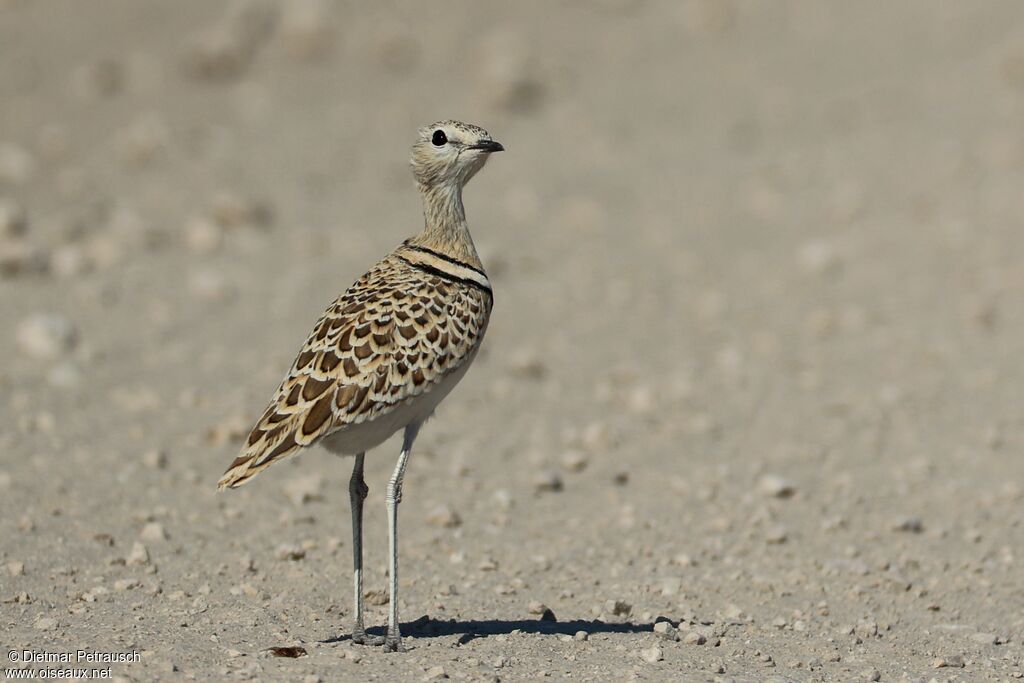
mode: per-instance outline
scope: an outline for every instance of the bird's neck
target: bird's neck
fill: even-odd
[[[478,268],[483,268],[467,225],[462,197],[462,186],[457,184],[444,184],[430,187],[421,186],[420,191],[423,198],[425,226],[422,232],[410,240],[410,243],[432,249]]]

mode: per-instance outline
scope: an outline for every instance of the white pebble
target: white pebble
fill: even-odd
[[[168,536],[162,524],[158,522],[150,522],[143,527],[140,533],[140,538],[145,541],[150,541],[150,542],[167,540]]]
[[[223,229],[208,217],[198,216],[188,221],[184,229],[184,240],[187,247],[198,254],[208,254],[217,251],[223,244]]]
[[[168,462],[168,457],[164,451],[157,449],[153,449],[143,454],[142,459],[143,463],[148,467],[155,469],[166,469]]]
[[[790,498],[796,493],[796,486],[790,481],[780,476],[771,474],[767,474],[762,477],[758,484],[758,489],[764,494],[771,497],[780,498]]]
[[[427,514],[426,519],[427,523],[446,528],[454,528],[462,525],[462,520],[459,514],[450,506],[445,503],[436,507]]]
[[[798,249],[798,258],[799,264],[804,271],[813,275],[820,275],[834,272],[841,268],[842,261],[834,246],[827,242],[818,240],[805,243]]]
[[[534,600],[529,603],[528,608],[529,613],[539,615],[543,614],[548,608],[545,604],[539,601]]]
[[[145,545],[139,542],[135,542],[126,560],[128,565],[147,565],[150,561],[149,553]]]
[[[641,658],[648,663],[656,663],[663,660],[663,651],[659,646],[655,645],[648,648],[642,649],[639,653]]]
[[[300,506],[322,499],[322,490],[324,486],[324,479],[322,475],[316,473],[304,476],[298,476],[285,483],[281,490],[293,505]]]
[[[30,316],[22,321],[17,328],[16,335],[18,346],[25,354],[38,359],[53,359],[71,350],[77,342],[77,332],[73,323],[67,318],[59,314],[39,313]]]
[[[562,466],[568,471],[575,472],[579,472],[585,469],[589,462],[587,455],[578,450],[572,449],[563,454],[561,460]]]
[[[704,645],[707,641],[706,636],[698,631],[690,631],[682,639],[685,644],[696,645]]]
[[[605,604],[605,610],[616,616],[627,616],[631,613],[632,607],[630,604],[620,600],[608,600]]]

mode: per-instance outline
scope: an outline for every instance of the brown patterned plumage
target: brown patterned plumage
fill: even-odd
[[[238,487],[273,463],[323,438],[386,415],[427,392],[473,357],[485,332],[492,304],[492,293],[484,271],[413,243],[409,240],[375,266],[343,294],[321,316],[261,418],[252,429],[242,451],[219,482],[219,488]],[[357,454],[378,444],[374,443],[350,451]]]
[[[424,229],[378,263],[342,295],[321,316],[270,403],[249,434],[243,449],[219,481],[219,489],[237,488],[274,463],[318,442],[334,453],[356,456],[349,488],[352,511],[355,610],[352,641],[363,644],[382,643],[388,652],[401,649],[397,610],[397,512],[406,464],[421,425],[463,376],[476,355],[488,323],[492,305],[492,291],[469,232],[462,201],[462,187],[482,168],[491,153],[504,150],[484,129],[455,121],[444,121],[421,129],[412,150],[412,167],[424,204]],[[389,544],[389,613],[386,639],[367,635],[363,625],[362,554],[362,508],[368,490],[362,476],[365,452],[404,429],[403,447],[387,489]]]

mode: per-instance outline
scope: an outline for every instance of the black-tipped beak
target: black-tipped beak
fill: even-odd
[[[489,153],[496,152],[501,152],[505,149],[501,143],[491,140],[485,140],[470,146],[470,149],[475,149],[484,151]]]

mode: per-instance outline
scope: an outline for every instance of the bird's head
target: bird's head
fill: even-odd
[[[424,188],[432,188],[441,186],[462,187],[483,167],[490,153],[504,150],[503,146],[497,142],[482,128],[453,120],[447,120],[419,129],[417,139],[412,148],[411,163],[417,183]]]

